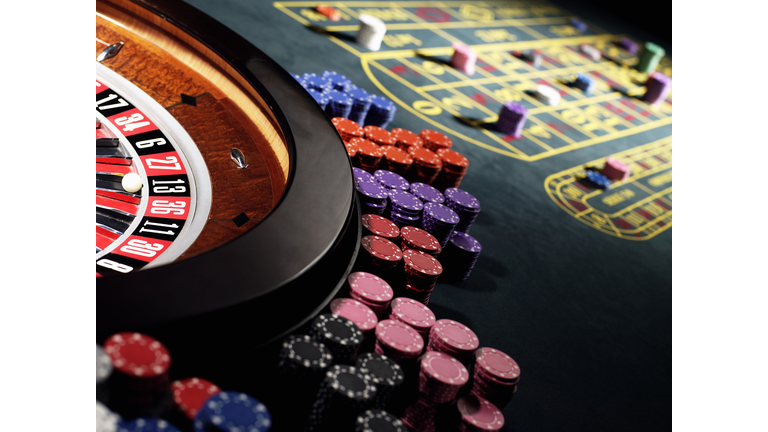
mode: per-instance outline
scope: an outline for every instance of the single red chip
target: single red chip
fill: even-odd
[[[170,367],[171,359],[169,352],[159,341],[149,336],[140,333],[124,332],[110,336],[103,345],[105,352],[109,355],[116,370],[133,377],[155,377],[166,373]]]
[[[180,380],[173,382],[171,386],[174,402],[177,406],[189,419],[193,420],[202,406],[209,397],[221,392],[220,388],[214,384],[206,380],[199,378],[187,378],[189,379]]]

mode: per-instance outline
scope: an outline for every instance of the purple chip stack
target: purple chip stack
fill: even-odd
[[[442,276],[445,280],[454,280],[463,281],[468,278],[479,256],[482,249],[481,244],[473,237],[463,232],[454,231],[449,241],[440,256],[441,262],[445,270]]]
[[[456,226],[455,230],[461,232],[467,233],[480,212],[480,204],[478,200],[469,193],[463,190],[455,188],[447,188],[444,193],[446,198],[445,205],[455,211],[460,216],[460,221]]]
[[[654,106],[658,106],[666,100],[671,91],[672,82],[671,78],[659,72],[653,72],[648,79],[645,85],[646,91],[642,98],[645,101]]]
[[[373,214],[382,215],[387,207],[387,196],[386,189],[377,182],[375,181],[356,181],[356,189],[358,193],[358,196],[361,201],[362,214]]]
[[[418,198],[424,203],[431,202],[441,204],[445,201],[444,195],[437,189],[427,184],[418,182],[410,183],[410,192]]]
[[[456,212],[442,204],[429,202],[424,204],[424,209],[422,217],[422,228],[434,236],[440,243],[444,249],[449,240],[451,235],[454,231],[455,227],[460,221],[460,217]]]
[[[417,197],[407,192],[396,189],[391,189],[388,193],[389,197],[388,218],[400,228],[407,226],[418,226],[418,223],[422,216],[423,204]]]
[[[635,55],[637,52],[638,48],[638,44],[633,41],[632,40],[625,37],[618,42],[619,46],[629,52],[630,54]]]
[[[376,181],[373,175],[361,168],[353,167],[353,175],[355,179],[355,183],[362,181],[374,182]]]
[[[516,137],[520,137],[529,113],[527,109],[519,103],[511,101],[508,101],[504,103],[498,116],[497,125],[497,129],[502,133]]]
[[[391,171],[385,170],[376,170],[373,175],[376,181],[377,181],[383,186],[388,189],[397,190],[408,191],[410,186],[409,182],[404,178],[398,174]]]

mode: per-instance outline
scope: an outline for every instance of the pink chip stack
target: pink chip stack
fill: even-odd
[[[424,342],[420,335],[411,326],[399,321],[386,319],[379,322],[375,328],[376,342],[374,352],[385,355],[397,362],[418,357],[424,349]]]
[[[454,52],[451,61],[451,65],[456,69],[468,75],[473,75],[475,72],[475,64],[477,59],[477,55],[471,47],[459,42],[454,42],[452,45]]]
[[[458,432],[475,432],[500,431],[504,424],[504,417],[500,409],[488,400],[473,394],[460,398],[457,402],[457,407],[461,417]]]
[[[428,351],[420,360],[419,391],[422,396],[427,402],[438,405],[452,402],[457,397],[459,390],[469,381],[469,373],[465,366],[459,361],[453,357],[442,352]]]
[[[615,158],[611,157],[607,157],[605,164],[602,170],[602,174],[613,180],[625,181],[631,174],[631,169],[628,164],[622,162]]]
[[[433,432],[436,428],[436,423],[437,409],[420,395],[415,402],[407,407],[401,420],[405,423],[409,430],[423,432]]]
[[[379,317],[386,311],[393,297],[393,291],[390,285],[378,276],[365,272],[355,272],[348,275],[348,281],[350,288],[350,297],[367,306]]]
[[[444,353],[457,359],[465,365],[471,364],[474,360],[475,352],[479,346],[479,340],[474,332],[465,325],[449,319],[442,319],[435,322],[430,331],[429,341],[427,349],[433,351]]]
[[[516,361],[506,354],[496,349],[483,347],[477,350],[472,393],[488,400],[498,408],[503,409],[511,400],[517,389],[520,377],[520,368]]]
[[[332,301],[330,305],[331,313],[351,320],[363,333],[366,338],[376,326],[378,322],[376,314],[366,305],[356,300],[349,298],[337,298]]]
[[[435,314],[425,305],[415,300],[405,297],[399,297],[391,300],[391,311],[389,319],[402,322],[410,326],[415,329],[426,343],[429,339],[429,333],[436,320]]]

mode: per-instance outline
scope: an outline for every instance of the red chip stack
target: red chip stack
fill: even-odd
[[[361,243],[364,251],[360,251],[364,258],[363,263],[371,270],[381,269],[383,270],[394,269],[403,257],[403,253],[396,244],[382,237],[371,235],[362,238]]]
[[[443,319],[436,321],[430,332],[430,336],[428,350],[438,351],[449,355],[455,358],[465,365],[470,365],[475,361],[474,356],[475,352],[479,346],[479,340],[474,332],[465,325],[455,321],[447,319]]]
[[[356,158],[355,157],[358,149],[356,144],[349,142],[350,141],[345,141],[344,143],[349,157],[352,161],[356,162]]]
[[[424,252],[436,258],[437,258],[442,250],[440,243],[432,234],[420,228],[409,226],[405,226],[400,230],[400,234],[402,241],[401,245],[404,251],[407,249],[411,249]]]
[[[442,266],[437,259],[425,252],[406,248],[402,254],[404,267],[405,281],[405,288],[404,295],[422,303],[427,305],[432,292],[439,277],[443,270]]]
[[[472,392],[479,396],[488,400],[502,410],[511,400],[516,392],[520,377],[520,368],[516,361],[506,354],[496,349],[483,347],[477,350],[474,372],[474,380]]]
[[[413,146],[409,148],[408,152],[414,161],[410,170],[406,178],[410,183],[418,182],[427,184],[431,184],[440,172],[442,168],[442,162],[439,156],[435,153],[424,147],[417,147]]]
[[[342,117],[335,117],[331,119],[331,120],[334,125],[344,141],[349,141],[354,138],[364,138],[364,131],[362,127],[353,121]]]
[[[220,388],[209,381],[199,378],[194,377],[181,380],[174,381],[171,386],[175,406],[189,419],[193,420],[202,406],[209,397],[221,392]]]
[[[357,161],[360,167],[370,173],[376,172],[384,154],[382,149],[379,146],[368,140],[363,138],[352,138],[349,142],[357,147]]]
[[[456,406],[460,415],[460,423],[458,427],[458,432],[493,432],[502,430],[504,423],[504,417],[500,409],[487,400],[474,394],[470,394],[458,399]]]
[[[396,173],[402,176],[406,176],[413,163],[413,158],[404,150],[400,148],[391,146],[383,146],[384,156],[382,160],[382,168],[383,168]]]
[[[458,188],[467,170],[469,163],[468,159],[459,153],[451,149],[439,149],[436,154],[441,158],[442,164],[442,168],[432,186],[442,192],[449,188]]]
[[[453,143],[451,139],[445,135],[439,132],[429,129],[425,129],[420,132],[419,136],[422,138],[424,147],[434,152],[436,152],[441,149],[448,149],[452,147]]]
[[[378,145],[383,146],[396,146],[397,140],[391,133],[384,129],[380,127],[372,125],[368,125],[363,128],[365,136],[365,138],[373,142]]]
[[[415,358],[419,356],[424,348],[424,342],[422,338],[415,329],[404,323],[396,320],[385,319],[380,321],[377,325],[375,331],[376,339],[375,352],[391,358],[396,362]]]
[[[379,277],[373,274],[365,272],[354,272],[349,275],[347,279],[350,287],[350,297],[368,306],[378,317],[388,308],[393,297],[393,291],[389,284]]]
[[[415,300],[404,297],[393,298],[390,304],[391,308],[389,319],[402,322],[410,326],[415,329],[426,343],[428,340],[430,330],[436,321],[435,314],[425,305]]]
[[[136,406],[153,404],[169,390],[169,377],[168,372],[171,362],[171,357],[166,347],[154,338],[140,333],[124,332],[110,336],[102,347],[111,360],[115,371],[115,385],[122,397]]]
[[[361,302],[350,298],[336,298],[330,304],[330,309],[331,313],[349,319],[363,332],[363,336],[367,337],[376,326],[378,322],[376,314],[367,306]]]
[[[389,131],[396,140],[396,146],[402,149],[407,152],[410,148],[414,146],[419,147],[423,147],[423,141],[419,135],[405,129],[400,128],[396,128]]]
[[[370,214],[363,214],[362,219],[363,237],[370,235],[378,236],[386,239],[397,245],[400,245],[400,229],[392,222],[388,219],[378,215]]]

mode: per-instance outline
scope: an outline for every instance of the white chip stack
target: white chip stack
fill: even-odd
[[[98,401],[96,401],[96,432],[116,432],[118,428],[117,425],[121,419],[119,415],[115,413]]]
[[[585,55],[594,61],[600,60],[602,56],[602,52],[594,46],[587,44],[581,44],[580,49]]]
[[[546,104],[550,106],[558,106],[561,97],[559,91],[552,87],[547,85],[539,84],[536,88],[536,98]]]
[[[380,49],[381,43],[386,32],[386,25],[381,19],[365,14],[360,14],[359,16],[360,26],[356,38],[356,42],[366,48],[372,51],[377,51]]]

